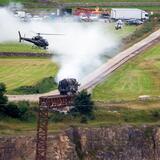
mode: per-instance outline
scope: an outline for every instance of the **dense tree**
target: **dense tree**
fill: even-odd
[[[80,123],[87,123],[87,118],[84,114],[81,118]]]
[[[24,119],[25,116],[25,120],[27,115],[25,114],[28,112],[29,108],[29,103],[24,101],[17,103],[17,104],[12,102],[8,102],[7,96],[5,96],[6,91],[6,87],[4,83],[0,83],[0,113],[4,115],[11,116],[9,117]]]
[[[9,102],[4,108],[4,113],[9,116],[15,118],[20,118],[20,112],[16,104],[12,102]]]
[[[6,103],[7,105],[8,100],[6,96],[5,95],[6,91],[6,87],[4,83],[0,83],[0,105],[1,107],[5,105]]]
[[[74,107],[71,112],[74,113],[72,112],[77,112],[81,114],[81,115],[85,115],[88,116],[92,115],[93,111],[94,104],[92,100],[91,99],[91,94],[88,94],[87,91],[81,91],[76,97],[74,101],[74,105],[75,109]]]

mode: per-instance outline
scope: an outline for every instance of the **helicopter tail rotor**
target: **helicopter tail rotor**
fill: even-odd
[[[19,37],[19,42],[21,42],[22,38],[20,31],[18,31]]]

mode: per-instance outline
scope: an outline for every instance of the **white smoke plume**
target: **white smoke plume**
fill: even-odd
[[[109,28],[107,24],[97,23],[82,23],[74,22],[70,20],[65,21],[63,20],[55,22],[33,22],[26,23],[20,22],[17,18],[13,16],[13,14],[6,9],[1,7],[0,12],[0,42],[11,41],[18,41],[18,30],[26,34],[26,37],[35,35],[30,31],[49,33],[62,33],[65,35],[55,36],[44,36],[49,41],[50,47],[49,45],[49,50],[54,53],[56,53],[56,56],[53,56],[53,60],[56,60],[60,67],[57,77],[57,81],[58,81],[64,78],[75,78],[80,81],[88,74],[102,64],[102,57],[105,52],[108,56],[112,56],[110,51],[118,45],[118,40],[114,37],[116,37]]]

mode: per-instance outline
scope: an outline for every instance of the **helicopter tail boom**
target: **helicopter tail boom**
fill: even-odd
[[[22,38],[20,31],[18,31],[19,37],[19,42],[21,42]]]

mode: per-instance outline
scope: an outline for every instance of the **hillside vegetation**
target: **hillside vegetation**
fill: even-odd
[[[154,95],[158,96],[160,94],[159,89],[160,91],[160,71],[159,73],[160,67],[160,44],[157,44],[151,48],[147,50],[142,54],[135,58],[131,60],[127,63],[125,64],[102,83],[97,86],[93,91],[93,96],[95,100],[108,101],[115,100],[113,101],[120,100],[128,100],[137,98],[140,95],[146,95],[144,94],[151,95],[155,96]]]

